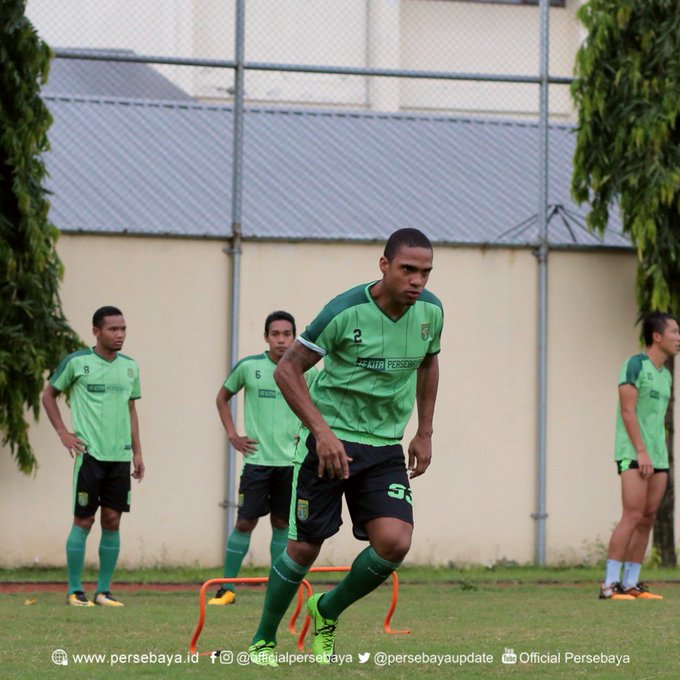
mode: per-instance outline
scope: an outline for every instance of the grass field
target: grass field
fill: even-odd
[[[124,594],[125,609],[67,608],[62,592],[26,592],[0,595],[1,646],[0,653],[0,679],[28,678],[191,677],[261,678],[265,673],[278,678],[321,677],[382,678],[445,677],[468,678],[680,678],[680,656],[677,652],[677,623],[680,619],[680,583],[662,582],[655,589],[667,596],[664,601],[603,602],[596,599],[598,570],[570,570],[543,570],[527,569],[467,570],[464,578],[443,578],[442,570],[406,569],[401,574],[400,600],[392,622],[393,629],[411,628],[411,635],[386,635],[381,627],[390,602],[391,588],[384,586],[343,614],[338,633],[338,654],[345,655],[341,666],[318,668],[305,660],[282,663],[278,670],[212,663],[206,655],[194,662],[187,659],[188,646],[198,618],[198,588],[181,592],[155,592],[148,588]],[[236,653],[245,649],[257,624],[264,596],[263,590],[241,588],[236,606],[208,609],[205,626],[198,643],[199,652],[218,648]],[[279,634],[279,653],[296,654],[295,640],[283,624]],[[194,581],[193,573],[162,570],[153,581]],[[50,658],[55,649],[64,649],[69,655],[68,667],[54,665]],[[0,571],[0,581],[20,580],[21,570]],[[502,664],[501,657],[507,647],[519,657],[516,664]],[[74,654],[103,654],[101,661],[76,661]],[[653,579],[676,578],[676,571],[654,570]],[[144,582],[139,573],[122,573],[119,578]],[[317,591],[326,588],[317,578],[309,579]],[[379,667],[380,653],[394,656]],[[367,663],[360,664],[358,654],[372,654]],[[40,572],[41,580],[51,580],[51,572]]]

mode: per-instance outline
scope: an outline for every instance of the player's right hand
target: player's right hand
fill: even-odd
[[[638,460],[639,472],[641,478],[646,479],[650,478],[654,473],[653,465],[649,456],[646,452],[641,452],[643,453],[638,453],[637,460]]]
[[[81,455],[87,451],[87,447],[86,443],[79,439],[74,433],[66,432],[59,435],[62,443],[67,449],[72,458],[76,455]]]
[[[231,437],[229,439],[233,447],[245,456],[251,455],[257,451],[257,446],[258,442],[245,436],[235,435],[237,436]]]
[[[319,461],[318,472],[318,478],[326,477],[333,479],[349,479],[349,464],[353,459],[347,456],[343,444],[329,429],[328,433],[316,436],[316,450]]]

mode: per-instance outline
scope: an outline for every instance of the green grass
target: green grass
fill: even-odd
[[[281,679],[306,677],[357,678],[379,677],[386,679],[428,677],[541,679],[581,677],[596,678],[680,678],[680,664],[675,633],[680,615],[680,584],[665,584],[656,588],[667,597],[663,601],[604,602],[597,599],[597,578],[587,583],[575,583],[570,576],[562,583],[544,585],[503,579],[497,583],[485,578],[467,578],[456,583],[411,579],[407,570],[401,576],[400,600],[392,623],[394,629],[411,628],[411,635],[386,635],[381,628],[390,600],[391,588],[383,587],[347,611],[340,621],[337,653],[353,656],[344,666],[318,669],[307,663],[284,664],[268,675]],[[208,657],[200,657],[197,663],[186,663],[186,654],[198,617],[198,588],[193,592],[151,592],[124,593],[125,608],[66,608],[63,593],[0,594],[0,678],[90,678],[131,677],[262,678],[267,670],[249,667],[212,665]],[[205,626],[198,644],[199,650],[220,649],[238,652],[245,649],[258,622],[264,591],[241,588],[236,606],[208,609]],[[119,663],[111,666],[110,654],[149,654],[182,655],[184,663],[174,665]],[[506,647],[521,653],[562,654],[561,663],[533,663],[501,664],[500,657]],[[54,666],[49,658],[57,647],[71,654],[107,654],[104,664],[70,662],[68,668]],[[493,663],[456,666],[416,658],[420,655],[493,655]],[[630,662],[624,665],[566,662],[565,654],[629,655]],[[417,657],[381,669],[373,663],[377,652]],[[294,639],[283,624],[279,636],[279,653],[296,653]],[[372,653],[369,663],[359,664],[358,653]]]

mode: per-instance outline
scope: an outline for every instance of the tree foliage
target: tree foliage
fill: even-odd
[[[590,203],[589,226],[601,233],[606,227],[611,206],[618,201],[624,229],[637,249],[640,261],[637,280],[637,297],[640,310],[680,310],[680,33],[680,0],[592,0],[579,8],[578,15],[589,33],[577,55],[576,77],[571,89],[579,116],[572,188],[576,200]]]
[[[26,412],[32,410],[35,419],[39,414],[39,404],[46,371],[55,367],[62,356],[80,346],[80,341],[65,319],[59,296],[59,283],[64,272],[55,248],[59,232],[48,220],[49,204],[43,184],[46,172],[41,156],[48,148],[47,130],[53,120],[40,97],[40,84],[45,82],[49,71],[50,49],[40,38],[24,14],[26,0],[4,0],[0,5],[0,429],[4,436],[2,445],[7,445],[20,470],[27,474],[35,471],[37,463],[29,441]]]
[[[587,37],[577,54],[575,79],[572,85],[572,94],[578,109],[578,124],[572,188],[576,201],[590,203],[589,226],[600,233],[606,228],[610,209],[618,203],[624,232],[629,235],[638,255],[636,294],[640,314],[655,310],[680,312],[680,0],[590,0],[579,9],[578,16],[587,29]],[[671,464],[669,485],[658,514],[654,535],[654,543],[664,565],[675,565],[672,424],[672,412],[669,408],[669,456]]]

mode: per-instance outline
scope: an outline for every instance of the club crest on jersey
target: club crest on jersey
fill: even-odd
[[[309,504],[308,500],[298,499],[297,503],[297,507],[296,514],[297,518],[302,521],[307,520],[309,516]]]
[[[128,377],[132,380],[134,376],[134,372],[132,368],[128,368],[127,371]]]
[[[78,492],[77,497],[77,501],[79,506],[82,507],[86,507],[88,503],[88,500],[89,496],[87,492]]]
[[[428,321],[428,323],[422,323],[421,326],[421,340],[426,341],[430,339],[430,329],[431,325]]]

